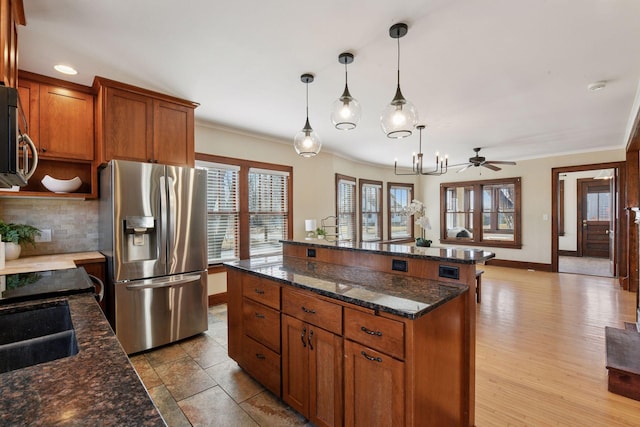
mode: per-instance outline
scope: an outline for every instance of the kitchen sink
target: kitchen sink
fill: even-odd
[[[46,302],[31,305],[5,309],[0,311],[0,373],[6,372],[74,355],[79,351],[67,300],[58,301]]]

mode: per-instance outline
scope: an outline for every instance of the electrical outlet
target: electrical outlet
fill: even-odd
[[[50,229],[41,229],[40,232],[40,236],[35,235],[35,241],[38,242],[51,242],[52,240],[52,230]]]

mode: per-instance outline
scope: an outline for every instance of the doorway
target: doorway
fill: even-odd
[[[552,169],[552,192],[554,196],[552,202],[552,271],[570,273],[611,277],[615,277],[619,274],[620,258],[620,241],[619,237],[620,221],[626,219],[619,199],[621,184],[624,179],[624,162],[619,162],[558,168]]]

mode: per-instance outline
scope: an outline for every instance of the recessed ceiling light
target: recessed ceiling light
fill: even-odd
[[[599,82],[595,82],[588,85],[588,89],[591,91],[596,91],[604,89],[606,86],[606,81],[597,81]]]
[[[65,65],[59,64],[54,66],[54,69],[59,72],[64,74],[71,75],[77,75],[78,71],[73,68],[73,67]]]

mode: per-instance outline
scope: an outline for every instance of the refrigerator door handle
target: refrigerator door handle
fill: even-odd
[[[174,245],[175,245],[176,233],[176,223],[179,219],[177,216],[177,205],[174,178],[167,174],[167,190],[168,204],[166,214],[168,216],[167,223],[166,241],[167,247],[167,264],[170,272],[171,267],[176,263],[176,257]]]
[[[177,278],[172,277],[170,278],[152,279],[148,279],[143,281],[131,283],[126,285],[126,289],[135,290],[168,287],[185,284],[191,282],[200,280],[201,273],[194,274],[181,275]]]
[[[161,256],[165,261],[164,269],[166,275],[168,260],[167,241],[169,234],[167,229],[168,225],[168,206],[167,193],[166,178],[163,174],[159,179],[159,187],[160,195],[159,199],[160,203],[160,225],[161,223],[160,232],[160,250]]]

